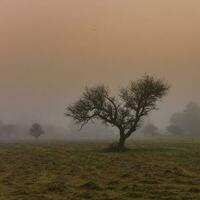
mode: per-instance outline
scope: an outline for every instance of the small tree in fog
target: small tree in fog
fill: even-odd
[[[148,75],[144,75],[141,79],[137,81],[133,81],[125,88],[121,89],[118,96],[112,96],[108,88],[103,85],[98,86],[90,88],[86,88],[81,98],[74,104],[68,107],[65,115],[73,118],[82,127],[88,123],[89,121],[100,120],[106,125],[110,124],[112,126],[118,128],[120,138],[117,146],[117,150],[121,151],[125,150],[125,142],[141,125],[144,117],[148,115],[152,111],[157,109],[156,103],[162,99],[166,94],[169,89],[169,85],[162,80]]]
[[[30,135],[34,137],[35,137],[36,140],[38,140],[40,136],[44,134],[45,133],[40,124],[36,123],[34,124],[33,124],[30,130]]]
[[[145,136],[158,136],[159,134],[159,130],[153,123],[149,123],[143,128],[142,132],[144,135]]]
[[[178,126],[173,124],[172,124],[168,126],[166,130],[170,133],[175,134],[173,135],[179,136],[184,135],[184,130]]]
[[[168,131],[172,133],[177,135],[188,136],[200,136],[200,107],[197,103],[193,102],[190,102],[186,107],[184,110],[184,111],[173,114],[171,118],[170,119],[170,124],[168,128]]]

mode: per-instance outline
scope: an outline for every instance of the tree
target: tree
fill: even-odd
[[[168,128],[168,129],[170,128],[171,129],[170,132],[176,134],[190,136],[200,136],[200,131],[199,133],[200,127],[200,108],[198,104],[194,102],[190,102],[186,107],[184,111],[173,114],[170,120],[170,124]],[[180,130],[177,130],[178,129]]]
[[[184,130],[183,132],[182,128],[179,127],[179,126],[172,124],[168,126],[167,129],[168,132],[178,136],[180,136],[184,134]]]
[[[85,126],[89,121],[101,120],[105,125],[109,124],[114,127],[116,127],[119,131],[120,138],[117,146],[117,150],[121,151],[125,150],[125,143],[128,138],[135,132],[137,128],[141,126],[144,117],[148,115],[151,111],[157,109],[156,103],[161,100],[163,96],[165,96],[169,89],[168,84],[163,81],[152,76],[144,75],[141,79],[137,81],[133,81],[125,88],[121,89],[118,96],[112,96],[108,88],[103,85],[97,85],[99,86],[88,88],[87,86],[83,93],[82,97],[76,102],[72,105],[68,106],[65,115],[74,119],[77,124],[81,124],[81,127]]]
[[[145,136],[155,136],[159,135],[159,129],[152,123],[148,123],[144,128],[142,131],[142,132],[144,135]]]
[[[36,140],[38,140],[40,136],[44,134],[45,133],[40,124],[36,123],[34,124],[33,124],[30,130],[30,135],[34,137],[35,137]]]

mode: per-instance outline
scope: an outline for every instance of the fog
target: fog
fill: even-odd
[[[110,127],[106,127],[99,123],[98,122],[94,124],[90,123],[85,127],[81,129],[78,125],[74,124],[71,120],[69,124],[66,129],[61,126],[58,126],[50,124],[40,124],[43,130],[44,130],[44,134],[40,136],[40,140],[57,140],[55,141],[64,140],[72,141],[75,140],[99,140],[114,139],[118,138],[117,131],[114,129]],[[0,124],[0,140],[6,141],[11,140],[25,140],[30,141],[35,139],[30,134],[31,125],[25,124],[5,124],[5,123],[1,121]]]
[[[128,84],[130,80],[135,80],[139,78],[145,73],[153,74],[166,80],[171,84],[170,94],[159,104],[159,110],[152,113],[149,118],[163,133],[170,124],[170,118],[174,113],[183,111],[189,102],[194,101],[200,103],[199,85],[200,81],[200,55],[200,29],[199,22],[200,14],[199,10],[200,2],[195,0],[190,1],[184,0],[173,0],[162,2],[158,0],[126,1],[119,0],[113,1],[94,1],[90,0],[66,1],[28,1],[2,0],[0,4],[0,83],[1,98],[0,103],[0,118],[4,123],[22,127],[23,131],[19,130],[15,132],[23,132],[25,138],[28,134],[28,130],[33,123],[37,122],[48,128],[44,137],[57,138],[71,138],[71,121],[63,116],[66,106],[75,101],[80,95],[86,85],[91,86],[98,83],[106,83],[114,93],[120,88]],[[113,130],[102,128],[98,123],[96,130],[91,124],[91,129],[86,127],[82,135],[86,135],[86,132],[105,132],[105,135],[113,135]]]
[[[193,102],[189,102],[182,111],[177,112],[173,113],[169,119],[169,121],[164,128],[160,128],[155,124],[152,121],[149,117],[146,118],[142,125],[132,137],[140,138],[143,137],[151,138],[152,137],[170,136],[189,137],[200,137],[200,107],[197,103]],[[66,128],[58,125],[52,124],[40,124],[45,134],[40,137],[40,139],[45,140],[57,140],[55,141],[64,140],[72,141],[75,140],[112,140],[118,138],[118,130],[108,125],[106,126],[101,123],[102,122],[97,121],[89,122],[86,126],[82,127],[71,120],[68,119],[68,124]],[[30,134],[31,124],[8,124],[0,120],[0,139],[3,140],[29,140],[29,141],[34,139]]]

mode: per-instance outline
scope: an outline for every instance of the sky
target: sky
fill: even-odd
[[[174,112],[182,110],[187,103],[192,100],[200,104],[200,94],[199,90],[200,80],[200,27],[199,23],[200,15],[200,0],[194,0],[150,0],[50,0],[0,0],[0,90],[1,94],[0,107],[0,119],[10,123],[32,123],[36,121],[55,124],[67,127],[67,120],[63,115],[65,107],[79,97],[84,87],[100,83],[105,83],[114,91],[130,82],[139,78],[145,73],[155,75],[168,81],[171,86],[170,94],[159,104],[160,110],[153,113],[150,119],[163,128],[168,122],[169,118]]]

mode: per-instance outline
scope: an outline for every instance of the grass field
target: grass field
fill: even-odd
[[[155,199],[160,200],[165,199],[172,200],[176,199],[185,200],[193,199],[200,200],[200,140],[194,139],[156,139],[154,140],[136,140],[129,143],[129,147],[133,150],[123,153],[110,153],[101,151],[106,147],[106,143],[85,142],[63,143],[65,142],[52,143],[48,142],[42,143],[0,143],[0,200],[89,200],[120,200],[143,199]]]

